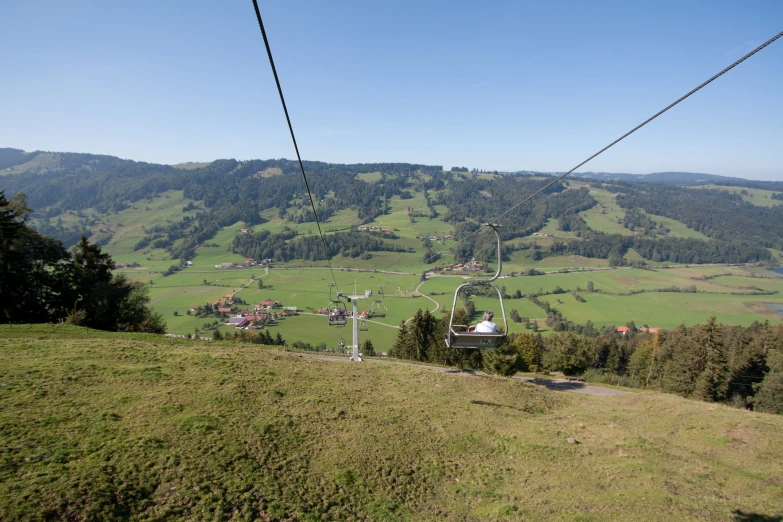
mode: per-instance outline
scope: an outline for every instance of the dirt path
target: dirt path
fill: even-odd
[[[429,300],[434,303],[435,303],[435,307],[432,311],[431,314],[432,313],[436,312],[439,308],[440,305],[437,301],[422,293],[419,290],[424,283],[426,283],[426,279],[425,281],[420,282],[418,286],[414,289],[414,292],[423,297]],[[413,316],[405,321],[405,325],[413,319]]]
[[[563,379],[537,379],[530,377],[511,377],[516,380],[542,386],[554,391],[566,391],[601,397],[615,396],[628,394],[629,392],[608,387],[594,385],[570,381]],[[377,359],[364,359],[365,362],[376,363],[398,364],[428,369],[444,373],[457,374],[467,376],[486,376],[485,372],[427,365],[418,363]],[[350,362],[348,356],[341,356],[304,353],[296,353],[300,356],[329,361]]]

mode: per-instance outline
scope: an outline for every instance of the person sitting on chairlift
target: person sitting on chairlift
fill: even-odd
[[[483,315],[483,321],[477,324],[474,331],[477,333],[498,333],[498,328],[496,324],[492,320],[494,316],[493,312],[489,310],[486,310]]]

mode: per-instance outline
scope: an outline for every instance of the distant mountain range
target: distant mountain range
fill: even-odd
[[[660,172],[645,174],[613,173],[601,172],[574,172],[571,177],[590,179],[602,181],[611,181],[661,183],[682,186],[697,186],[711,184],[726,186],[737,186],[770,190],[783,191],[783,181],[769,181],[755,180],[704,173],[676,172]],[[529,171],[518,171],[514,174],[541,175],[559,175],[563,173],[545,173]]]
[[[682,186],[696,186],[710,184],[763,189],[783,192],[783,181],[769,181],[755,180],[704,173],[674,172],[659,172],[643,174],[595,172],[575,172],[570,177],[603,181],[661,183]],[[0,148],[0,175],[12,173],[18,174],[23,172],[39,174],[64,169],[63,160],[72,163],[75,158],[79,162],[108,162],[114,165],[121,163],[128,165],[156,165],[147,163],[121,159],[112,156],[74,153],[50,152],[41,151],[27,152],[23,150],[10,148]],[[519,170],[510,174],[533,175],[559,175],[563,173]],[[179,169],[189,169],[205,167],[211,163],[191,163],[172,166]],[[159,167],[171,167],[166,164]]]

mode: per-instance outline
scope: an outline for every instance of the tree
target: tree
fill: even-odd
[[[754,409],[762,412],[783,414],[783,348],[779,347],[770,351],[767,358],[769,369],[770,369],[760,384],[753,400]]]
[[[516,323],[520,323],[521,319],[517,310],[518,309],[511,309],[510,313],[509,314],[510,319]]]
[[[587,286],[587,291],[591,293],[594,292],[594,284],[592,280],[589,280]]]
[[[543,365],[550,370],[562,371],[566,375],[579,375],[592,364],[596,350],[593,342],[589,339],[570,333],[554,333],[547,339],[546,346],[542,359]]]
[[[498,348],[491,350],[484,350],[482,353],[482,364],[485,369],[493,372],[499,375],[508,376],[515,374],[519,363],[519,354],[516,347],[506,339]]]
[[[696,340],[700,348],[700,355],[703,359],[703,369],[696,382],[694,393],[696,397],[709,402],[720,401],[726,398],[729,378],[729,372],[723,340],[723,328],[716,324],[716,319],[713,315],[708,321],[706,325],[694,329],[698,336]]]
[[[376,354],[372,341],[368,338],[362,345],[362,354],[365,356],[375,356]]]
[[[212,336],[213,341],[218,341],[223,339],[223,337],[220,331],[221,330],[215,329],[213,333],[213,338]]]
[[[542,348],[541,335],[536,336],[527,333],[523,333],[518,335],[514,338],[513,343],[520,357],[521,369],[524,371],[530,371],[537,372],[541,365]]]
[[[258,280],[258,287],[259,289],[263,289],[264,288],[263,281],[260,277]]]

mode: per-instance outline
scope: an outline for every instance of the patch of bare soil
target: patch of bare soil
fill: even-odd
[[[725,435],[731,440],[730,447],[738,447],[750,443],[753,439],[753,433],[747,428],[738,427],[727,431]]]
[[[744,302],[743,305],[758,314],[767,315],[779,318],[783,318],[776,310],[764,303],[756,302]]]

